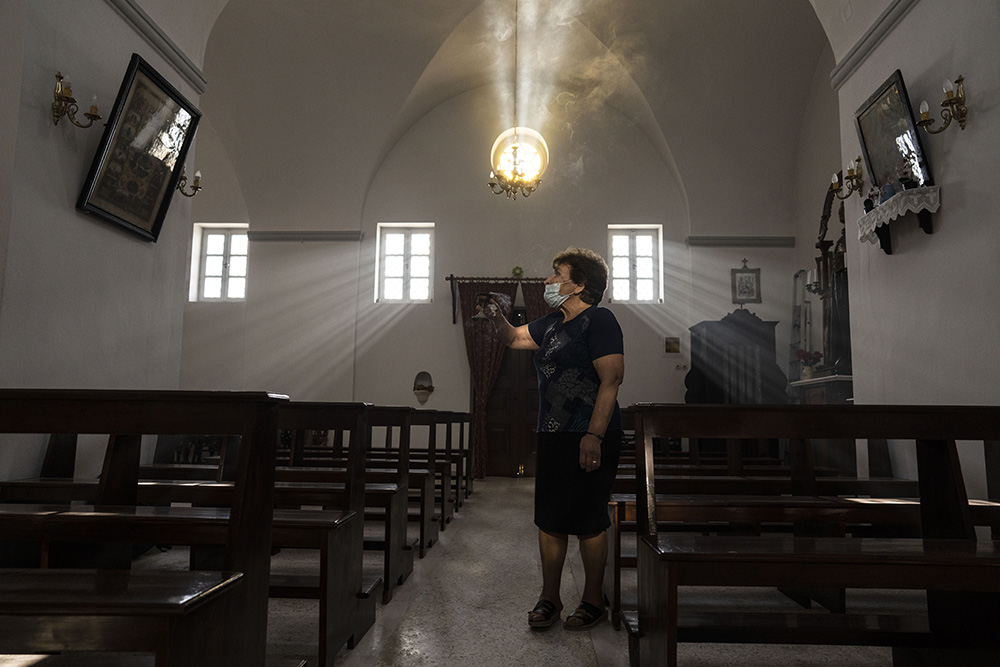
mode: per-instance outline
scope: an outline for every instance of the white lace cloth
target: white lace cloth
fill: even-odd
[[[878,238],[875,232],[876,228],[887,224],[891,221],[909,212],[915,213],[925,210],[933,213],[938,211],[940,204],[940,186],[927,186],[903,191],[896,194],[870,212],[858,219],[859,233],[859,241],[867,241],[874,244],[878,242]]]

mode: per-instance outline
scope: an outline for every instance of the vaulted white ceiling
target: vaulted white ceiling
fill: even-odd
[[[218,135],[234,168],[251,218],[273,228],[283,219],[302,221],[328,219],[332,207],[342,227],[357,229],[370,185],[393,147],[429,112],[459,95],[480,88],[496,99],[477,122],[502,128],[512,114],[514,0],[217,0],[207,14],[219,11],[205,48],[204,73],[209,85],[200,105]],[[518,122],[545,131],[546,126],[586,122],[591,107],[611,108],[639,129],[693,200],[713,197],[717,182],[739,182],[751,170],[769,169],[772,188],[779,190],[790,183],[810,88],[824,53],[829,60],[830,44],[810,1],[798,0],[519,0],[518,41]],[[489,145],[469,147],[469,167],[484,169]]]

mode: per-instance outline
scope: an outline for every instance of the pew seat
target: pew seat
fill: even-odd
[[[234,490],[230,496],[228,529],[217,545],[221,548],[215,565],[203,569],[242,573],[241,584],[220,598],[225,609],[214,617],[224,633],[219,643],[228,660],[251,666],[264,665],[266,652],[267,594],[273,498],[273,474],[279,405],[289,402],[285,396],[256,392],[200,392],[144,390],[105,390],[1,389],[0,394],[0,434],[24,434],[25,438],[3,439],[4,446],[38,446],[41,438],[55,434],[86,434],[106,440],[97,496],[101,505],[133,507],[137,504],[138,472],[144,436],[200,434],[240,439],[240,453],[230,458]],[[94,549],[108,550],[112,558],[103,568],[127,567],[135,539],[127,522],[105,530],[102,535],[88,535],[85,540],[101,542]],[[68,513],[58,512],[33,516],[32,530],[44,533],[44,525],[73,523]],[[30,626],[13,631],[5,624],[5,634],[25,642],[17,651],[41,650],[29,644]],[[25,520],[10,513],[0,513],[0,529],[8,531]],[[4,536],[23,541],[23,533],[15,531]],[[61,610],[53,603],[50,611],[57,616]],[[40,570],[37,577],[55,576]],[[64,537],[53,533],[49,540]]]
[[[643,647],[642,664],[660,664],[676,665],[677,642],[709,642],[932,647],[942,645],[942,633],[932,634],[933,619],[925,615],[897,616],[893,615],[755,612],[748,610],[704,611],[678,608],[678,586],[727,586],[764,587],[792,586],[811,588],[925,589],[933,581],[936,591],[1000,591],[1000,542],[938,539],[878,538],[805,538],[786,535],[734,536],[660,535],[655,543],[639,551],[639,579],[656,587],[666,624],[646,623],[638,615],[640,634],[648,643]],[[972,625],[948,628],[947,646],[972,647],[998,647],[998,639]]]
[[[47,567],[49,546],[54,542],[117,541],[127,539],[129,543],[192,545],[192,565],[200,566],[196,561],[199,547],[208,547],[201,558],[211,558],[210,548],[224,544],[230,527],[230,510],[226,507],[138,506],[98,506],[82,504],[50,504],[0,503],[0,539],[40,542],[38,567]],[[351,546],[349,541],[338,538],[337,532],[357,515],[347,510],[324,510],[274,509],[272,524],[272,546],[279,548],[317,549],[320,553],[319,575],[290,577],[270,576],[270,596],[318,599],[321,655],[333,657],[342,646],[353,646],[368,626],[356,623],[355,614],[363,618],[374,615],[374,602],[367,603],[340,573]],[[194,499],[219,503],[227,499],[232,490],[224,484],[185,484],[182,489],[195,494]],[[65,495],[75,495],[65,479],[62,485],[48,484],[44,487],[49,494],[58,489]],[[117,566],[128,569],[131,550],[126,544]],[[165,493],[165,483],[150,486],[160,494]]]
[[[151,652],[155,654],[157,667],[196,667],[222,664],[225,660],[223,635],[226,595],[242,583],[243,573],[187,571],[139,571],[74,569],[62,570],[2,569],[0,573],[0,624],[5,629],[0,635],[0,652],[41,651],[98,651]]]
[[[978,446],[986,453],[1000,442],[1000,409],[980,406],[647,405],[636,406],[636,474],[637,587],[638,613],[626,620],[637,641],[629,642],[631,662],[649,667],[677,665],[677,642],[743,642],[816,645],[839,644],[892,646],[894,665],[939,664],[995,665],[1000,651],[1000,542],[977,539],[978,514],[994,512],[996,503],[968,499],[958,449]],[[724,438],[728,450],[759,439],[787,439],[793,498],[775,503],[802,503],[798,496],[826,495],[815,472],[812,444],[817,440],[886,441],[912,446],[916,457],[918,515],[912,514],[913,503],[879,498],[834,499],[835,503],[853,502],[849,513],[893,510],[887,517],[870,519],[874,537],[844,537],[843,527],[858,518],[829,517],[803,506],[802,521],[793,521],[793,534],[699,535],[661,530],[658,497],[672,489],[670,479],[654,475],[653,442],[656,438]],[[814,592],[872,589],[923,591],[924,604],[912,610],[914,618],[858,616],[860,609],[762,614],[751,604],[713,614],[696,597],[678,596],[680,587],[717,587],[782,588],[811,597]],[[897,524],[897,515],[917,524],[919,538],[878,534],[884,520]],[[697,513],[701,520],[723,509],[720,504]]]
[[[883,535],[893,530],[900,536],[919,536],[920,506],[916,499],[885,499],[849,498],[833,496],[804,496],[656,494],[656,511],[659,530],[668,533],[735,534],[752,535],[767,532],[792,532],[796,525],[824,525],[839,535],[850,534],[855,535],[867,533],[876,525]],[[610,603],[611,619],[615,627],[619,627],[623,613],[635,608],[635,600],[623,597],[623,570],[636,567],[636,549],[634,543],[627,543],[622,536],[636,532],[636,497],[631,494],[614,494],[611,499],[612,531],[610,539],[611,557],[605,580],[605,593]],[[999,505],[992,508],[992,521],[1000,521]],[[990,519],[984,514],[977,514],[985,521]]]
[[[156,667],[155,656],[128,654],[102,653],[48,654],[8,654],[0,655],[0,667]],[[265,659],[264,667],[307,667],[308,663],[304,660],[270,657]]]
[[[408,490],[400,487],[392,471],[365,470],[364,506],[377,510],[384,531],[366,530],[363,549],[383,552],[383,570],[380,579],[383,585],[382,602],[388,603],[397,587],[412,573],[416,543],[408,540],[405,534]],[[218,474],[219,466],[202,464],[149,464],[140,466],[139,501],[150,504],[176,503],[217,504],[224,502],[231,483],[212,481]],[[279,467],[275,470],[274,498],[277,506],[342,506],[346,504],[345,494],[347,475],[346,469],[315,467],[309,468]],[[90,500],[96,492],[97,480],[46,478],[5,481],[0,486],[0,499],[5,501]],[[427,526],[436,520],[427,507],[431,500],[427,480],[417,470],[416,480],[408,486],[420,485],[420,506],[421,544],[432,543],[437,536],[432,527]]]

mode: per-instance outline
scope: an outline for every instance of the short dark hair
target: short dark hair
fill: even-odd
[[[552,266],[554,270],[560,265],[567,265],[570,270],[570,281],[584,286],[584,290],[580,295],[581,300],[588,304],[595,305],[599,304],[607,287],[608,275],[608,267],[604,259],[597,253],[591,250],[577,247],[571,247],[558,254],[553,260]]]

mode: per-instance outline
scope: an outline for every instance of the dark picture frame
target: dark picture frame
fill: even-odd
[[[749,269],[746,266],[744,261],[744,267],[731,269],[732,295],[732,302],[735,304],[756,303],[761,303],[760,274],[760,268]]]
[[[111,222],[116,223],[150,241],[157,240],[202,114],[139,55],[133,53],[76,208]]]
[[[867,172],[866,177],[879,190],[889,183],[895,192],[904,189],[900,179],[907,175],[915,186],[927,186],[933,184],[931,175],[900,70],[897,69],[865,102],[856,112],[855,121]]]

